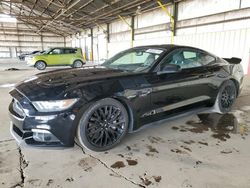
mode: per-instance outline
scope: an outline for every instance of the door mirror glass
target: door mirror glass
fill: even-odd
[[[180,72],[181,71],[181,67],[179,65],[171,64],[167,64],[162,68],[163,69],[156,74],[160,75],[159,74],[171,73]]]

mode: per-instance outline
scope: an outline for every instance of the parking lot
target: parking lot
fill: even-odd
[[[193,112],[171,120],[151,124],[150,126],[127,136],[117,147],[106,152],[93,152],[81,148],[77,145],[72,148],[54,148],[47,149],[24,147],[19,147],[10,134],[9,129],[10,121],[8,115],[8,106],[11,100],[8,93],[14,84],[40,71],[38,71],[16,61],[1,60],[0,75],[0,181],[0,187],[165,187],[195,187],[199,188],[203,187],[210,188],[247,188],[250,184],[250,170],[249,165],[250,149],[249,145],[250,115],[250,76],[245,76],[243,90],[236,103],[232,112],[223,116],[214,114],[210,114],[209,122],[205,124],[204,116],[200,116],[200,120],[196,114],[202,112]],[[6,70],[9,68],[17,68],[20,70]],[[50,68],[45,71],[53,70]]]

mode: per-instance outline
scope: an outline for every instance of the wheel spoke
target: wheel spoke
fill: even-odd
[[[120,109],[115,106],[111,105],[106,105],[100,107],[95,110],[89,118],[89,121],[86,127],[86,133],[87,138],[91,144],[97,147],[103,147],[114,144],[120,137],[124,132],[125,131],[124,126],[126,122],[124,116],[124,115]]]
[[[109,131],[105,131],[105,139],[103,144],[104,146],[107,145],[109,137],[108,132]]]
[[[103,131],[101,131],[101,134],[99,136],[94,142],[94,143],[98,144],[97,143],[103,136]]]
[[[234,91],[233,87],[229,86],[226,86],[223,91],[221,97],[221,103],[223,108],[230,108],[232,105],[235,98],[235,89]]]
[[[113,107],[109,107],[107,118],[109,120],[110,120],[112,113]]]
[[[99,126],[96,124],[89,123],[89,125],[87,129],[87,131],[90,131],[97,128]]]
[[[101,128],[99,128],[91,132],[89,132],[89,136],[94,135],[97,133],[99,133],[101,130]]]
[[[98,111],[99,111],[103,121],[106,117],[104,113],[102,108],[98,109]]]

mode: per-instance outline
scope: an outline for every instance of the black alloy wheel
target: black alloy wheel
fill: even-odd
[[[89,107],[87,111],[83,114],[78,127],[78,139],[81,145],[86,147],[91,150],[98,151],[104,151],[109,149],[113,147],[120,142],[122,138],[126,135],[128,128],[128,115],[126,110],[123,105],[119,102],[113,99],[108,98],[96,102],[96,103]]]
[[[225,82],[221,87],[218,95],[218,99],[219,109],[222,113],[226,113],[230,111],[237,96],[237,89],[233,81],[231,80],[229,80]]]
[[[226,86],[223,91],[222,93],[221,100],[221,104],[223,108],[227,108],[231,107],[235,99],[235,92],[234,88],[230,87],[231,86]]]

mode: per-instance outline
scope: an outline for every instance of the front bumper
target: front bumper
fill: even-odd
[[[75,128],[75,117],[76,117],[74,113],[70,111],[57,113],[51,114],[53,113],[41,113],[37,112],[31,104],[27,104],[27,101],[23,100],[25,97],[20,95],[18,92],[13,92],[12,94],[14,98],[9,106],[9,112],[11,120],[10,131],[12,135],[20,145],[44,146],[47,147],[47,146],[58,147],[58,146],[69,147],[74,145]],[[25,103],[26,105],[22,104]]]
[[[30,66],[34,66],[35,65],[35,61],[33,59],[27,58],[29,59],[25,59],[27,65]]]

